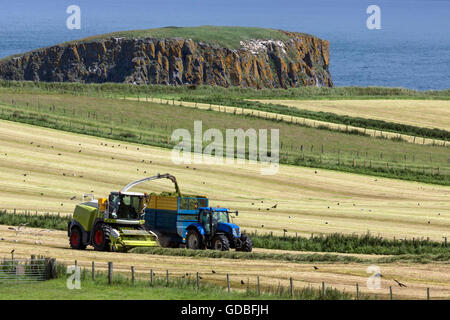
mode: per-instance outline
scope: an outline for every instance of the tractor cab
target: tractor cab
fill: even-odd
[[[228,234],[233,237],[238,238],[240,237],[240,229],[237,225],[230,222],[230,218],[228,209],[224,208],[201,207],[199,210],[199,222],[203,227],[205,231],[206,238],[212,238],[218,234]],[[237,214],[238,216],[238,212],[233,212]]]
[[[200,224],[205,228],[206,235],[211,235],[215,234],[218,230],[220,224],[229,224],[230,220],[228,210],[224,208],[213,208],[206,207],[200,208],[199,219]]]
[[[110,219],[131,220],[141,220],[141,214],[146,205],[147,196],[141,193],[127,192],[123,193],[119,192],[112,192],[109,197],[109,207],[108,211]]]

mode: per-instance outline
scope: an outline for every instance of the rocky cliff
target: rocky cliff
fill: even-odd
[[[0,78],[7,80],[23,80],[57,82],[84,82],[88,83],[121,82],[139,84],[154,84],[177,85],[185,84],[252,87],[257,88],[283,88],[305,86],[333,86],[329,69],[329,42],[304,34],[280,31],[286,35],[288,40],[245,40],[240,42],[240,48],[232,49],[186,38],[123,38],[115,37],[53,46],[0,61]]]

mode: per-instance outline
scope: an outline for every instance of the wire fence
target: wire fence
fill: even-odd
[[[49,279],[53,268],[54,260],[47,258],[38,257],[32,256],[31,259],[14,259],[14,252],[11,252],[12,257],[9,259],[4,258],[0,260],[0,282],[22,282],[43,281]]]

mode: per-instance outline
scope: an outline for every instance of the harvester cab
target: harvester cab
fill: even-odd
[[[102,197],[96,201],[92,197],[90,201],[77,205],[73,215],[73,220],[68,223],[68,234],[70,241],[70,246],[74,249],[85,249],[88,245],[92,245],[96,251],[127,251],[132,248],[137,247],[148,247],[159,246],[157,235],[143,227],[145,223],[142,217],[142,214],[147,202],[147,194],[128,192],[124,192],[111,192],[108,199]]]

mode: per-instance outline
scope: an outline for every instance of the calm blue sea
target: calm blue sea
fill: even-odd
[[[285,0],[229,0],[225,1],[207,0],[69,0],[22,0],[12,1],[0,0],[0,58],[10,55],[91,35],[121,30],[142,29],[166,26],[226,25],[268,27],[309,33],[330,41],[331,51],[331,72],[336,86],[389,86],[413,88],[421,90],[450,88],[450,0],[444,0]],[[66,8],[73,4],[81,7],[81,30],[67,30],[66,25]],[[381,30],[367,30],[367,7],[373,4],[381,8]]]

